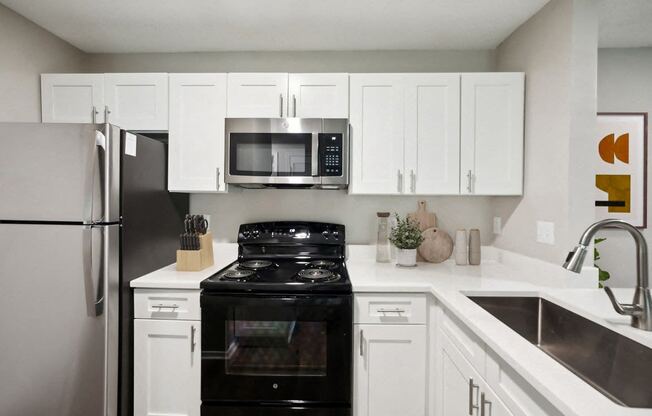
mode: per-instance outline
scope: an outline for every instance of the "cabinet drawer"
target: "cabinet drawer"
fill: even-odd
[[[200,290],[180,290],[174,291],[155,289],[136,289],[134,292],[134,309],[135,318],[140,319],[168,319],[191,320],[200,320],[201,316],[200,307]]]
[[[477,372],[483,376],[485,375],[485,365],[486,357],[484,345],[467,327],[456,318],[450,315],[450,312],[447,311],[442,314],[441,329],[450,339],[465,357],[473,366]]]
[[[426,324],[427,308],[426,296],[422,294],[361,294],[355,296],[355,302],[354,319],[355,323],[368,324]]]

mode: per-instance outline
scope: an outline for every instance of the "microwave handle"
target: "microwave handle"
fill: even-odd
[[[312,170],[311,174],[314,178],[319,175],[318,167],[319,155],[319,140],[318,133],[314,132],[312,134],[312,158],[311,162]]]

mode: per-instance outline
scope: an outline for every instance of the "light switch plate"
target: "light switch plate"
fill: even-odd
[[[555,244],[554,223],[545,221],[537,221],[537,242],[545,244],[553,245]]]
[[[493,220],[493,233],[497,235],[500,235],[502,232],[502,218],[500,217],[494,217]]]

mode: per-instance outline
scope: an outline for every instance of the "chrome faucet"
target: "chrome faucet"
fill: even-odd
[[[631,316],[631,326],[648,331],[652,331],[652,295],[650,290],[648,274],[648,248],[645,238],[637,228],[622,220],[606,219],[595,223],[588,227],[581,237],[579,244],[574,250],[570,252],[563,266],[567,270],[577,273],[581,271],[586,254],[595,234],[604,227],[611,227],[618,228],[628,231],[635,241],[637,253],[637,282],[633,302],[629,304],[622,304],[618,302],[612,290],[606,286],[604,288],[616,312],[622,315]]]

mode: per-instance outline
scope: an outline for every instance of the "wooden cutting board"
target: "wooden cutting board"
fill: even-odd
[[[422,232],[429,228],[436,227],[437,224],[436,215],[427,211],[426,206],[426,200],[422,200],[418,202],[417,207],[417,211],[413,213],[408,214],[408,216],[419,224],[419,228]],[[418,251],[417,256],[417,261],[426,261]]]
[[[436,227],[436,215],[433,213],[427,212],[426,205],[426,201],[422,200],[418,202],[417,207],[417,211],[413,213],[408,214],[408,216],[419,223],[419,227],[421,231],[423,231],[429,228]]]
[[[450,258],[454,246],[452,238],[446,232],[435,227],[431,227],[423,231],[422,233],[424,240],[420,247],[418,248],[418,252],[426,261],[434,263],[440,263]]]

